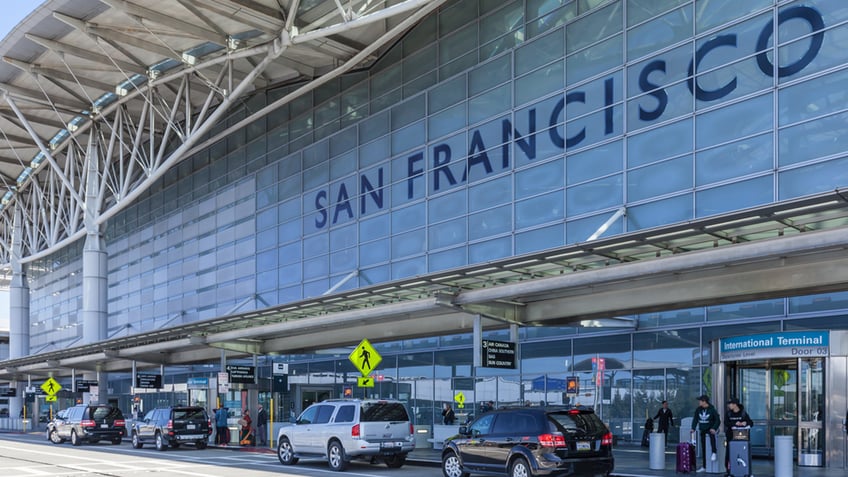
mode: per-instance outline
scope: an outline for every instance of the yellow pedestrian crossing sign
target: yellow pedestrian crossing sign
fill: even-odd
[[[358,387],[364,387],[373,388],[375,380],[370,376],[361,376],[363,377],[358,377]]]
[[[369,376],[372,370],[375,369],[382,359],[378,352],[375,350],[367,339],[363,339],[360,343],[349,356],[349,359],[352,363],[360,372],[365,377]]]
[[[464,408],[464,403],[466,399],[463,392],[459,392],[454,396],[454,400],[457,404],[457,407],[461,409]]]
[[[54,395],[47,395],[49,396],[45,396],[45,402],[56,402],[58,398]]]
[[[54,379],[50,377],[41,385],[41,389],[49,396],[53,396],[57,393],[62,389],[61,385]]]

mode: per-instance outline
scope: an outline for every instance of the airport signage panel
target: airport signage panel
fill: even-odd
[[[226,369],[229,375],[229,383],[234,384],[255,384],[255,366],[226,365]]]
[[[162,389],[162,375],[158,374],[136,373],[136,388],[155,389]]]
[[[515,369],[516,365],[516,345],[512,342],[489,340],[482,340],[482,367],[509,369]]]
[[[825,357],[829,356],[829,331],[790,331],[725,338],[720,340],[720,361],[728,361],[770,358],[786,358]]]

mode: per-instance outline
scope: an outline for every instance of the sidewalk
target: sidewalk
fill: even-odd
[[[615,468],[612,475],[623,477],[680,477],[684,474],[676,473],[676,457],[675,452],[671,447],[666,451],[665,467],[662,471],[649,469],[649,450],[636,446],[619,445],[614,448]],[[801,467],[794,465],[793,476],[804,477],[846,477],[847,473],[845,469],[837,468],[809,467]],[[408,456],[407,463],[415,465],[440,466],[440,451],[431,449],[417,449]],[[754,458],[752,464],[752,476],[759,477],[775,476],[774,460],[770,458]],[[724,474],[697,474],[693,472],[688,475],[696,476],[724,476]]]

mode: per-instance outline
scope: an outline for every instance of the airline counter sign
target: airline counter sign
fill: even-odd
[[[782,332],[726,338],[720,340],[720,361],[744,360],[768,358],[774,358],[825,357],[829,356],[829,331],[796,331],[794,332]]]

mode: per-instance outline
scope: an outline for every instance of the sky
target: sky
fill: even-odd
[[[0,0],[0,7],[3,13],[0,17],[0,38],[4,38],[15,26],[45,0]],[[9,294],[7,289],[0,289],[0,330],[9,330]]]
[[[45,0],[0,0],[0,7],[3,13],[0,17],[0,38],[4,38],[9,32],[13,28],[39,5]]]

